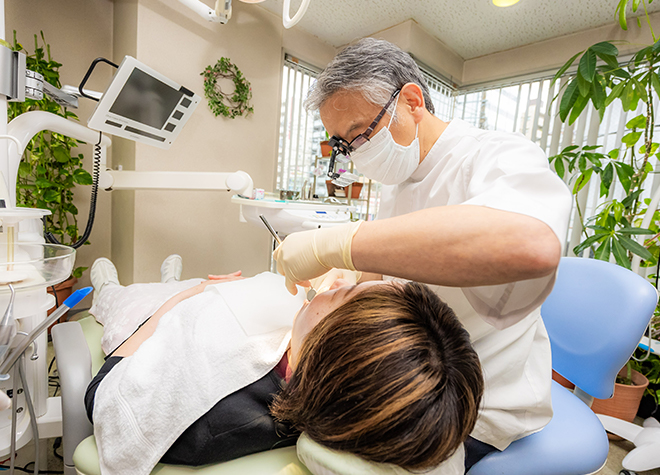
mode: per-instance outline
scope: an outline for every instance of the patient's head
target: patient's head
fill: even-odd
[[[299,354],[293,354],[294,372],[288,385],[275,401],[271,409],[275,417],[289,422],[317,442],[329,448],[349,452],[375,462],[392,463],[410,470],[432,468],[449,458],[474,428],[483,388],[483,379],[478,358],[471,346],[469,336],[452,311],[427,287],[419,283],[389,284],[344,290],[347,301],[318,321],[300,343]]]

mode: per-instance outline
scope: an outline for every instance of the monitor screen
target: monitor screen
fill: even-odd
[[[182,97],[183,93],[174,89],[170,86],[135,67],[131,73],[128,79],[109,110],[110,112],[161,130]]]

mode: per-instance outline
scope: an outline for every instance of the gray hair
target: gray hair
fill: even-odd
[[[409,83],[415,83],[421,87],[426,108],[429,112],[434,113],[434,108],[426,82],[419,68],[410,55],[391,43],[371,38],[365,38],[352,45],[348,46],[338,54],[318,77],[310,89],[308,96],[304,104],[308,111],[318,110],[332,94],[340,90],[357,91],[369,102],[384,107],[394,91]]]

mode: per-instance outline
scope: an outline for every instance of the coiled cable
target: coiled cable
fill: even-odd
[[[69,246],[77,249],[83,245],[88,239],[91,233],[95,217],[96,206],[98,193],[98,187],[100,175],[101,159],[101,147],[102,133],[99,131],[99,141],[94,145],[93,164],[93,171],[92,175],[93,179],[90,201],[90,206],[88,218],[83,235],[74,243]],[[55,244],[63,244],[50,232],[46,232],[45,237],[48,242]]]

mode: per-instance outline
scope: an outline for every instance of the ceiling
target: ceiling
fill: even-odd
[[[508,8],[495,7],[490,0],[312,0],[305,15],[295,28],[300,28],[318,37],[325,42],[337,47],[412,19],[465,60],[616,22],[614,15],[618,0],[523,0]],[[283,0],[267,0],[258,5],[282,16]],[[294,15],[302,0],[292,0],[290,17]],[[649,5],[649,12],[660,11],[660,0]]]

